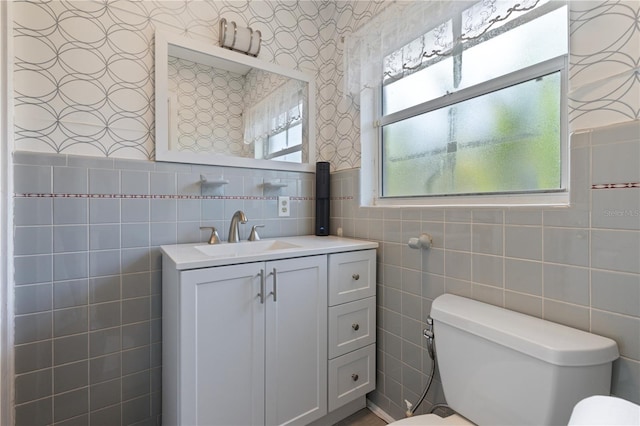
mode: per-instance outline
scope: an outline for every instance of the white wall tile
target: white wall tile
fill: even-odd
[[[445,257],[445,270],[446,276],[469,281],[471,278],[471,253],[452,251],[447,251]]]
[[[591,290],[592,306],[601,310],[640,317],[640,275],[634,274],[622,274],[605,271],[591,270]]]
[[[471,224],[453,223],[445,223],[444,246],[447,250],[454,250],[471,251],[472,238],[471,233]]]
[[[640,230],[640,190],[636,189],[611,189],[607,190],[595,189],[592,192],[592,205],[591,209],[592,219],[591,226],[595,228],[623,229],[634,230]]]
[[[593,146],[592,151],[593,158],[592,163],[592,184],[598,184],[617,183],[640,182],[640,169],[637,162],[640,161],[640,133],[637,140],[632,142],[612,143]]]
[[[504,258],[500,256],[495,256],[476,254],[472,254],[472,280],[475,282],[501,288],[504,288],[504,278],[503,274],[504,266]]]
[[[608,336],[618,342],[618,348],[621,355],[632,359],[636,361],[640,360],[640,319],[611,313],[594,310],[592,314],[592,332]]]
[[[544,311],[543,318],[550,321],[555,322],[586,331],[589,331],[589,324],[590,312],[588,308],[576,305],[561,302],[557,302],[550,299],[545,299],[543,303],[543,309]]]
[[[504,251],[503,246],[503,225],[479,224],[474,223],[472,227],[472,251],[475,253],[480,253],[498,255],[503,255]]]
[[[531,260],[542,260],[542,227],[516,226],[505,226],[505,256],[509,257],[513,257]]]
[[[589,266],[589,234],[588,230],[582,229],[554,228],[545,228],[543,234],[543,258],[545,262],[559,263],[580,266]]]
[[[627,358],[620,358],[614,362],[612,376],[612,385],[611,390],[613,394],[625,399],[636,402],[640,401],[640,362],[634,361]]]
[[[542,298],[510,291],[505,291],[505,308],[532,316],[540,318],[542,317]]]
[[[544,264],[543,284],[544,297],[547,298],[587,306],[589,306],[590,300],[589,269],[562,265],[548,264]]]
[[[640,273],[640,232],[634,231],[593,230],[591,233],[591,266],[594,268],[625,272]]]
[[[518,292],[538,296],[542,296],[542,290],[543,264],[539,262],[528,261],[516,259],[505,259],[505,288]]]

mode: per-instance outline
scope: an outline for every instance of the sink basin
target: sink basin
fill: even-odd
[[[221,258],[224,257],[236,257],[260,254],[275,251],[286,250],[300,248],[301,246],[287,242],[278,240],[260,240],[258,241],[236,243],[226,243],[211,245],[204,245],[196,246],[195,249],[208,256]]]
[[[366,242],[331,236],[324,236],[306,235],[304,236],[277,237],[255,241],[243,241],[239,243],[223,243],[211,245],[204,243],[171,244],[161,246],[161,251],[168,261],[178,270],[184,270],[245,263],[307,256],[322,255],[330,253],[376,248],[378,243]]]

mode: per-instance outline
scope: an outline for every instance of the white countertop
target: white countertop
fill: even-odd
[[[212,256],[206,254],[198,248],[206,250],[208,245],[204,243],[198,243],[167,245],[160,246],[164,256],[169,258],[175,265],[175,269],[182,270],[210,267],[252,262],[273,260],[358,250],[373,249],[378,248],[378,243],[332,236],[309,236],[283,237],[259,240],[259,242],[275,241],[294,245],[297,247],[263,251],[258,253],[220,255]],[[228,243],[224,242],[214,247],[224,250],[223,246],[249,245],[253,243],[245,241],[239,243]]]

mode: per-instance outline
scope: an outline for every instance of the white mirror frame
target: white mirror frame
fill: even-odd
[[[156,161],[214,165],[275,170],[283,170],[303,172],[315,172],[315,123],[316,109],[315,98],[316,94],[315,83],[312,77],[302,72],[290,69],[211,44],[169,33],[155,32],[155,155]],[[170,137],[169,108],[168,61],[169,53],[175,56],[211,66],[219,66],[224,63],[228,70],[230,65],[242,68],[255,68],[305,82],[308,86],[307,135],[308,162],[304,164],[271,160],[238,157],[214,153],[198,153],[183,151],[170,150],[169,135]]]

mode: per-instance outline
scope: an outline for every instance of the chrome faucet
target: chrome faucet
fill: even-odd
[[[211,234],[209,239],[207,243],[211,245],[215,244],[219,244],[220,242],[219,236],[216,228],[212,226],[208,226],[202,227],[201,225],[200,230],[206,229],[210,229],[211,230]]]
[[[233,215],[231,219],[228,237],[228,243],[235,243],[240,242],[238,222],[243,224],[247,222],[246,216],[244,212],[238,209]]]
[[[256,225],[252,226],[251,231],[249,236],[248,241],[256,241],[260,240],[260,237],[257,232],[257,228],[261,228],[266,226],[264,224],[262,225]]]

